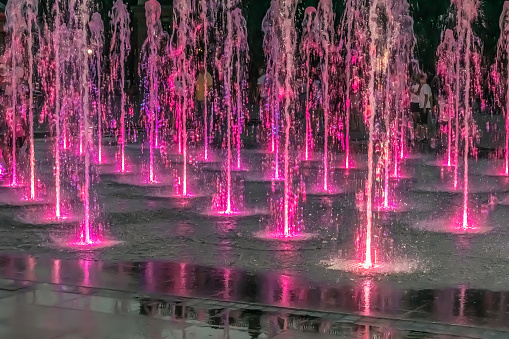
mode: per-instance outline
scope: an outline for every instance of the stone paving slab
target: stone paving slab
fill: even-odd
[[[477,304],[459,296],[468,296],[468,290],[436,291],[395,291],[393,296],[388,289],[381,295],[365,289],[323,287],[300,282],[286,275],[255,276],[232,270],[170,263],[120,263],[76,261],[59,261],[58,270],[66,274],[55,275],[55,266],[50,267],[44,259],[22,258],[10,260],[10,270],[3,270],[0,263],[0,338],[111,338],[190,338],[225,338],[229,331],[229,338],[308,338],[333,336],[339,338],[362,338],[405,339],[422,338],[433,339],[456,338],[509,338],[508,306],[503,292],[475,291],[474,295],[486,295],[482,308],[472,306]],[[158,266],[172,274],[151,277],[143,273]],[[450,303],[445,303],[437,296],[450,295]],[[23,271],[23,267],[37,267],[34,271]],[[252,282],[258,279],[262,281],[258,286]],[[432,301],[438,299],[442,304]],[[27,262],[34,264],[23,266]]]
[[[241,303],[236,303],[236,310],[229,309],[232,303],[215,300],[204,300],[188,298],[170,298],[166,300],[159,298],[141,297],[135,293],[99,289],[85,290],[81,293],[53,291],[59,287],[46,284],[34,284],[0,300],[0,338],[40,338],[44,339],[77,338],[118,339],[135,338],[212,338],[249,339],[254,332],[260,338],[292,339],[309,338],[363,338],[367,335],[371,338],[418,338],[422,337],[429,338],[509,338],[509,331],[505,331],[468,326],[451,325],[412,320],[394,319],[346,314],[336,314],[320,312]]]

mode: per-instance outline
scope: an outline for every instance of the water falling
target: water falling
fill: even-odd
[[[437,50],[437,75],[439,76],[441,84],[439,92],[439,99],[443,117],[447,118],[447,129],[446,133],[447,137],[447,144],[446,163],[449,167],[453,165],[452,152],[452,140],[457,138],[457,134],[453,134],[453,118],[456,112],[455,110],[456,76],[455,67],[456,69],[457,46],[453,30],[447,29],[444,34],[443,39]]]
[[[10,44],[6,56],[10,65],[10,81],[8,93],[11,97],[11,105],[8,111],[8,121],[10,121],[11,134],[9,137],[11,141],[12,153],[10,157],[12,177],[11,186],[15,187],[19,185],[16,154],[17,134],[21,125],[22,93],[20,93],[22,89],[21,82],[24,76],[23,58],[24,54],[24,35],[27,29],[23,13],[23,1],[15,0],[9,0],[6,6],[6,30],[9,34],[10,38]]]
[[[473,81],[472,74],[472,61],[478,47],[477,40],[472,30],[472,25],[478,16],[480,3],[476,0],[456,0],[451,3],[455,11],[456,19],[456,23],[455,32],[458,38],[456,73],[458,77],[456,80],[456,112],[457,116],[456,135],[459,136],[459,108],[462,107],[463,117],[463,130],[464,148],[463,152],[464,160],[463,195],[463,209],[461,226],[464,230],[470,227],[469,223],[468,202],[468,180],[469,170],[468,161],[470,144],[475,131],[472,131],[472,109],[471,102],[472,98],[471,93],[475,95],[480,95],[479,91],[475,87],[476,81]],[[459,138],[457,137],[455,142],[457,146],[455,150],[457,161],[459,154]],[[455,162],[455,185],[457,185],[457,176],[459,161]],[[460,77],[461,72],[465,74],[463,84]],[[462,92],[463,98],[458,94]],[[476,67],[474,60],[474,67]]]
[[[233,201],[232,169],[233,165],[233,154],[232,149],[235,144],[237,147],[236,166],[237,170],[241,168],[240,156],[241,138],[243,123],[244,100],[246,71],[245,67],[248,63],[248,53],[246,19],[243,16],[240,8],[236,8],[237,1],[227,0],[225,4],[224,10],[226,14],[226,36],[224,44],[223,64],[224,76],[225,103],[226,115],[226,140],[225,140],[227,151],[225,168],[226,170],[226,190],[222,190],[222,182],[218,186],[219,192],[214,198],[213,207],[223,214],[231,214],[238,211],[238,203]],[[220,197],[224,193],[226,197]],[[235,79],[234,84],[231,79]]]
[[[323,192],[329,192],[329,128],[330,108],[329,77],[330,51],[332,48],[332,44],[334,41],[334,14],[331,0],[321,0],[317,9],[318,13],[317,18],[319,25],[319,30],[321,34],[321,49],[323,52],[323,56],[321,65],[322,87],[322,100],[324,115],[324,139],[323,172]]]
[[[284,110],[284,121],[283,125],[285,129],[284,158],[284,203],[283,207],[284,217],[284,236],[287,237],[291,236],[290,231],[290,222],[292,218],[290,214],[290,209],[294,210],[295,206],[292,207],[294,201],[290,201],[292,198],[292,184],[293,186],[292,174],[290,171],[290,156],[289,152],[290,142],[290,130],[292,126],[292,121],[291,117],[293,114],[291,103],[295,95],[293,90],[295,70],[294,61],[294,56],[296,48],[295,16],[298,0],[283,0],[280,4],[280,23],[283,58],[283,66],[281,75],[283,75],[284,93],[282,99]]]
[[[176,35],[176,42],[174,47],[172,44],[170,53],[173,59],[176,74],[174,78],[178,104],[177,114],[181,120],[177,122],[180,124],[181,134],[179,138],[182,152],[183,163],[182,173],[181,192],[177,192],[184,196],[188,196],[188,123],[187,118],[192,106],[190,95],[194,86],[194,74],[191,61],[192,56],[187,51],[188,46],[195,46],[195,42],[191,40],[196,36],[193,33],[191,18],[192,8],[188,0],[179,0],[174,3],[174,27],[171,39]]]
[[[82,227],[80,239],[82,244],[89,246],[100,239],[94,239],[91,232],[90,189],[91,184],[90,163],[90,152],[92,132],[90,121],[89,82],[90,77],[89,72],[89,56],[87,47],[87,25],[92,33],[94,23],[89,21],[89,12],[90,6],[87,0],[83,0],[79,9],[79,14],[81,17],[81,29],[77,31],[78,37],[82,39],[79,43],[78,48],[78,52],[82,63],[81,68],[80,81],[82,97],[82,124],[84,131],[83,147],[84,151],[84,171],[85,171],[83,199],[84,205],[84,222]]]
[[[95,59],[96,63],[95,67],[96,75],[96,101],[95,99],[97,114],[98,143],[98,162],[99,164],[103,163],[102,133],[102,122],[103,118],[101,89],[102,85],[101,70],[101,61],[103,52],[104,40],[104,25],[99,13],[96,12],[92,14],[91,20],[89,23],[90,35],[90,41],[92,49],[92,53],[95,52]]]
[[[393,153],[392,161],[393,165],[392,177],[396,178],[400,177],[400,165],[405,153],[405,141],[407,138],[406,127],[407,129],[407,116],[405,113],[409,111],[409,91],[406,83],[399,80],[403,78],[409,78],[408,66],[413,59],[416,40],[413,28],[414,22],[410,14],[410,4],[406,1],[394,1],[392,7],[392,14],[394,26],[393,31],[394,43],[392,51],[392,62],[390,62],[390,80],[392,101],[391,107],[395,112],[394,121],[391,126],[392,133],[389,146]],[[387,166],[386,171],[386,182],[387,184],[390,170]],[[387,185],[387,197],[388,195],[388,183]]]
[[[209,41],[209,33],[210,27],[214,27],[216,23],[217,0],[200,0],[200,5],[201,9],[200,16],[200,20],[203,26],[203,64],[205,68],[205,75],[206,77],[209,58],[209,48],[211,48]],[[209,115],[209,90],[211,92],[208,85],[204,85],[204,103],[203,122],[204,144],[204,160],[209,161],[209,147],[210,137],[212,130],[209,130],[208,121],[207,119]],[[206,83],[206,78],[204,80]]]
[[[363,264],[364,268],[372,268],[374,264],[372,256],[372,221],[373,169],[375,122],[376,107],[375,92],[375,83],[376,71],[378,60],[377,50],[378,30],[378,22],[377,7],[380,0],[374,0],[370,5],[368,22],[371,40],[370,43],[369,55],[370,59],[370,70],[368,91],[369,109],[369,128],[368,161],[368,177],[366,182],[365,193],[367,197],[366,214],[365,256]]]
[[[273,179],[277,180],[281,179],[279,167],[280,147],[279,143],[280,135],[280,93],[282,85],[279,78],[280,68],[280,62],[282,55],[281,47],[280,46],[281,42],[277,32],[281,24],[279,14],[279,2],[273,0],[262,22],[262,30],[264,33],[264,39],[263,43],[264,51],[267,60],[265,89],[268,95],[268,100],[270,127],[270,149],[274,156],[274,170]]]
[[[159,109],[159,84],[162,65],[161,49],[164,48],[164,38],[168,38],[160,23],[161,7],[157,0],[150,0],[145,3],[145,12],[147,28],[147,37],[143,44],[141,49],[140,78],[144,78],[145,101],[148,124],[149,158],[149,165],[148,182],[152,183],[156,182],[154,165],[154,160],[155,156],[154,151],[156,147],[156,137],[157,113]]]
[[[226,0],[226,5],[224,9],[226,13],[226,29],[227,35],[225,43],[224,59],[225,63],[224,70],[225,68],[225,93],[227,121],[227,154],[226,167],[227,193],[225,212],[225,214],[230,214],[233,212],[232,201],[232,131],[233,100],[231,79],[233,78],[233,27],[232,12],[233,0]]]
[[[235,131],[236,135],[237,157],[237,170],[241,170],[241,155],[240,157],[242,143],[241,138],[244,125],[244,95],[246,91],[246,82],[247,66],[249,63],[249,49],[247,41],[247,22],[243,16],[240,8],[235,8],[232,13],[233,28],[235,33],[234,46],[236,57],[236,81],[235,85],[236,103],[235,112],[236,110],[236,127]]]
[[[61,143],[61,106],[60,102],[61,96],[60,51],[60,40],[62,27],[61,26],[61,16],[60,5],[58,1],[55,1],[53,9],[54,15],[53,47],[55,58],[55,110],[54,114],[55,128],[55,142],[54,146],[55,158],[55,216],[58,221],[62,217],[61,208],[61,157],[60,153]]]
[[[344,105],[346,114],[345,119],[345,162],[344,166],[346,169],[351,168],[350,141],[352,114],[352,106],[355,102],[357,106],[362,96],[359,79],[367,65],[364,56],[370,52],[365,50],[368,45],[367,40],[369,37],[368,27],[366,27],[365,8],[365,0],[348,0],[345,7],[345,11],[343,15],[343,28],[339,31],[346,50],[345,61],[345,70],[346,74],[345,83],[345,101]],[[357,115],[354,119],[360,124],[362,122]],[[352,94],[357,95],[357,100],[352,99]],[[344,28],[346,19],[346,32]],[[357,93],[352,93],[353,90]]]
[[[126,172],[126,159],[125,155],[126,133],[126,94],[124,89],[125,85],[125,63],[131,49],[130,40],[130,19],[127,7],[122,0],[116,0],[110,13],[112,31],[113,31],[110,53],[110,75],[111,79],[110,90],[113,92],[115,88],[120,88],[120,93],[121,97],[120,104],[120,109],[121,113],[120,118],[120,173]],[[117,77],[120,72],[120,78]]]
[[[405,138],[404,130],[400,131],[399,124],[404,125],[404,112],[408,110],[409,102],[404,98],[408,98],[408,93],[404,82],[399,79],[408,78],[408,65],[412,59],[415,40],[413,30],[413,21],[409,14],[410,6],[406,0],[389,0],[385,7],[387,22],[385,29],[385,38],[387,42],[381,58],[381,70],[385,79],[381,80],[380,87],[384,86],[383,91],[383,112],[385,133],[383,143],[382,155],[379,159],[380,166],[383,170],[383,181],[381,210],[389,210],[395,207],[390,201],[390,181],[391,173],[397,177],[400,156],[398,151],[399,147],[404,147],[400,141]],[[398,139],[398,132],[401,134]],[[391,161],[393,165],[390,169]]]
[[[34,106],[33,102],[34,92],[34,83],[33,79],[34,73],[34,54],[33,50],[34,36],[33,32],[34,28],[38,30],[37,20],[38,6],[38,0],[27,0],[25,13],[26,17],[28,38],[27,36],[28,48],[28,69],[29,73],[28,76],[29,94],[27,110],[28,110],[29,141],[30,167],[30,199],[35,200],[35,159],[34,136]]]
[[[509,14],[509,2],[505,1],[502,13],[500,17],[499,23],[501,34],[498,42],[496,64],[495,62],[496,82],[495,95],[500,103],[506,103],[503,107],[505,115],[505,153],[504,157],[505,163],[504,174],[509,177]],[[505,79],[505,83],[501,82]]]
[[[317,18],[317,10],[313,7],[308,7],[305,11],[302,27],[302,37],[300,46],[303,64],[305,64],[305,87],[306,97],[304,111],[305,109],[305,121],[304,160],[310,160],[310,153],[313,147],[313,139],[311,123],[311,109],[310,105],[311,87],[312,83],[311,78],[311,58],[313,54],[317,52],[320,36]]]

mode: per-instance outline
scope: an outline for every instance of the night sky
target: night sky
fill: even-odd
[[[414,29],[417,39],[416,58],[420,60],[422,69],[433,74],[434,70],[436,48],[440,42],[441,34],[445,27],[451,27],[447,19],[447,13],[450,6],[450,0],[433,1],[429,0],[410,0],[411,8],[414,19]],[[496,53],[496,46],[499,35],[498,21],[503,7],[504,0],[484,0],[482,4],[481,18],[475,27],[475,31],[483,43],[485,59],[484,66],[491,65]],[[249,43],[251,51],[252,69],[256,69],[264,58],[262,48],[263,34],[261,30],[261,22],[270,4],[270,0],[241,0],[241,6],[248,23]],[[319,0],[301,0],[296,21],[299,28],[303,15],[304,9],[308,6],[316,6]],[[96,9],[107,14],[115,0],[96,0]],[[336,15],[336,25],[339,25],[344,6],[344,0],[333,0],[334,8]],[[171,5],[174,0],[158,0],[163,5]],[[139,0],[124,0],[131,6],[136,5]],[[4,5],[8,0],[0,0]]]

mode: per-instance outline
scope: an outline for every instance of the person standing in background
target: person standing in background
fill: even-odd
[[[411,98],[410,107],[410,112],[412,116],[413,122],[413,135],[412,142],[419,138],[420,130],[420,93],[422,86],[417,80],[410,88],[410,100]],[[412,82],[416,81],[413,77]]]
[[[433,98],[431,88],[427,83],[427,74],[423,73],[420,78],[420,84],[421,88],[419,94],[419,104],[421,112],[420,113],[420,125],[424,132],[423,131],[422,141],[427,142],[429,138],[429,131],[430,127],[433,127],[432,104]]]
[[[209,90],[212,86],[213,82],[212,77],[206,70],[205,66],[202,62],[199,67],[199,71],[196,82],[195,99],[195,105],[197,114],[196,118],[198,122],[204,121],[205,107],[205,101]]]

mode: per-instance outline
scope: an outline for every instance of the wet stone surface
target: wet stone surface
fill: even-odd
[[[157,165],[160,183],[152,187],[143,183],[142,171],[149,155],[132,144],[128,151],[132,173],[129,180],[113,173],[110,166],[94,166],[92,195],[97,209],[93,217],[100,222],[111,245],[92,249],[70,248],[61,240],[74,237],[81,215],[80,202],[75,192],[64,190],[67,203],[72,206],[73,214],[65,223],[38,223],[52,208],[54,193],[50,143],[37,140],[36,169],[42,192],[46,192],[48,204],[15,203],[19,189],[0,188],[0,219],[0,278],[7,279],[0,288],[0,298],[25,293],[25,289],[41,289],[41,283],[49,283],[61,293],[86,294],[96,290],[128,293],[127,300],[158,300],[169,305],[176,297],[180,303],[226,303],[217,306],[222,324],[202,327],[225,329],[225,309],[236,315],[228,318],[242,319],[235,310],[256,312],[286,319],[274,320],[279,330],[273,333],[264,327],[262,335],[292,338],[308,337],[315,333],[352,337],[410,338],[426,336],[412,333],[431,333],[428,337],[444,338],[448,336],[491,338],[490,331],[503,338],[507,327],[507,300],[509,263],[508,198],[509,183],[506,178],[490,176],[487,170],[499,163],[484,159],[471,163],[471,181],[477,192],[469,195],[470,213],[477,227],[466,232],[458,228],[462,210],[462,195],[447,188],[451,181],[451,169],[430,165],[437,157],[424,154],[406,161],[402,170],[409,175],[391,182],[392,205],[398,207],[393,212],[376,209],[373,221],[375,255],[380,264],[376,270],[364,270],[359,266],[361,251],[359,237],[365,227],[365,207],[357,201],[357,193],[363,190],[366,173],[362,168],[363,156],[358,157],[359,170],[334,169],[330,178],[337,189],[330,195],[310,192],[300,204],[303,232],[312,235],[301,241],[256,237],[260,232],[271,231],[271,219],[266,215],[271,197],[281,194],[282,182],[266,182],[266,154],[245,150],[245,165],[251,171],[235,173],[234,187],[243,197],[243,208],[253,213],[233,217],[211,216],[209,212],[218,172],[207,170],[195,160],[191,160],[189,178],[194,196],[186,199],[175,196],[172,175],[183,167],[178,159],[163,165],[159,154]],[[311,188],[320,186],[320,164],[313,166],[301,166],[299,179]],[[104,146],[106,157],[114,159],[115,147]],[[152,337],[178,337],[182,334],[157,334]],[[52,338],[63,335],[50,330],[48,336]],[[199,321],[206,323],[215,315],[208,315]],[[27,168],[21,158],[20,169]],[[490,199],[499,203],[489,206]],[[170,307],[151,307],[166,310]]]
[[[0,288],[0,337],[5,338],[281,338],[502,338],[509,337],[507,293],[465,289],[406,291],[384,289],[373,281],[362,286],[341,286],[313,285],[299,277],[273,274],[255,275],[232,269],[223,269],[172,262],[109,263],[74,260],[37,259],[29,256],[2,256]]]

